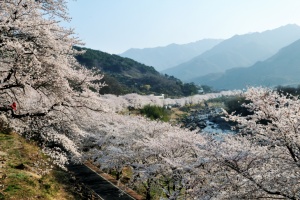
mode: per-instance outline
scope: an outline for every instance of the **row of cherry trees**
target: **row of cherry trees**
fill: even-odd
[[[172,105],[181,107],[187,105],[198,104],[204,101],[224,96],[231,96],[240,95],[243,91],[237,90],[235,91],[224,91],[217,93],[210,93],[202,95],[194,95],[189,97],[185,97],[176,99],[172,99],[168,98],[162,99],[156,96],[148,95],[150,96],[143,95],[139,95],[135,93],[131,94],[127,94],[122,96],[118,96],[110,94],[106,94],[99,97],[98,101],[101,101],[102,109],[108,112],[119,112],[123,111],[129,107],[137,109],[140,109],[147,105],[154,105],[164,107],[162,106]]]
[[[159,191],[159,194],[167,199],[287,199],[299,199],[299,146],[299,131],[300,119],[299,115],[300,103],[296,97],[287,97],[265,88],[251,88],[243,95],[252,102],[245,106],[254,114],[244,117],[240,116],[228,115],[230,119],[239,122],[240,133],[235,135],[223,134],[198,134],[172,126],[166,123],[155,121],[150,121],[141,117],[122,116],[110,112],[96,118],[100,120],[95,125],[94,134],[90,134],[85,141],[85,156],[92,160],[104,170],[113,171],[122,175],[122,169],[129,166],[133,169],[133,177],[128,184],[133,187],[144,186],[144,191],[149,200],[153,197],[151,191]]]
[[[59,26],[57,19],[68,20],[66,12],[66,2],[62,0],[0,0],[0,101],[1,123],[6,123],[28,138],[38,141],[46,154],[50,155],[55,163],[63,167],[68,161],[79,161],[90,159],[103,170],[114,171],[121,179],[123,167],[132,168],[132,174],[127,186],[143,187],[147,199],[153,198],[151,191],[155,190],[161,198],[172,199],[300,199],[299,184],[299,147],[300,103],[297,97],[286,97],[266,88],[250,88],[244,95],[252,103],[245,105],[253,114],[245,117],[228,115],[230,119],[239,122],[240,133],[235,135],[217,135],[199,134],[157,121],[150,121],[142,117],[123,116],[115,113],[130,105],[141,106],[146,102],[161,103],[157,98],[129,95],[119,98],[111,95],[99,96],[97,91],[103,86],[99,81],[102,77],[96,70],[86,70],[75,61],[74,55],[80,53],[73,50],[72,46],[79,43],[72,35],[72,30],[67,30]],[[211,97],[203,96],[200,98],[192,97],[182,100],[164,100],[176,103],[198,101]]]

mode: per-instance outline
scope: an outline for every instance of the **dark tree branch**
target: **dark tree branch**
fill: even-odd
[[[285,194],[282,192],[273,190],[273,191],[268,189],[262,185],[263,184],[257,182],[248,172],[244,171],[241,170],[236,163],[234,163],[228,160],[225,160],[223,163],[230,168],[235,171],[239,174],[246,178],[250,181],[260,189],[268,194],[273,195],[278,195],[284,197],[288,199],[296,200],[297,198],[293,196],[287,195],[289,194]]]
[[[3,85],[0,89],[1,90],[5,90],[13,88],[24,88],[24,85],[20,84],[6,84],[8,85]]]
[[[10,69],[8,74],[7,77],[3,79],[3,83],[8,82],[6,81],[10,80],[11,76],[14,74],[15,70],[14,69]]]

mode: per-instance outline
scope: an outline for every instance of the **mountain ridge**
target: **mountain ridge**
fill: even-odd
[[[190,81],[197,77],[203,76],[212,73],[220,73],[231,68],[240,67],[247,67],[252,65],[258,61],[262,61],[270,57],[283,47],[288,45],[300,38],[300,27],[294,24],[290,24],[275,29],[262,32],[258,32],[242,35],[236,35],[228,39],[223,41],[211,49],[187,62],[171,68],[162,71],[162,72],[179,78],[184,81]]]
[[[217,75],[210,74],[205,76],[193,79],[194,82],[200,84],[207,84],[217,89],[242,89],[248,86],[265,86],[272,87],[280,85],[294,85],[300,83],[300,59],[299,55],[300,49],[300,39],[281,49],[274,55],[267,60],[258,62],[253,65],[249,67],[243,68],[235,68],[225,71],[225,73]]]
[[[187,61],[200,54],[211,48],[219,43],[224,40],[218,39],[205,39],[185,44],[177,44],[173,43],[166,46],[155,47],[151,48],[145,48],[141,49],[137,48],[132,48],[118,55],[129,58],[130,58],[139,62],[145,64],[149,66],[153,66],[157,71],[161,71]]]

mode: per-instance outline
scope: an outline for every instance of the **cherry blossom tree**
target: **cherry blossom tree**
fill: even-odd
[[[223,136],[221,140],[215,141],[209,145],[212,151],[211,158],[215,157],[215,162],[219,163],[217,167],[213,168],[220,183],[218,192],[221,198],[248,199],[300,199],[299,170],[299,132],[300,118],[299,114],[300,108],[300,102],[298,97],[286,96],[267,88],[249,88],[245,95],[245,97],[252,102],[244,106],[254,113],[245,117],[232,115],[230,119],[239,122],[240,134],[233,136]]]
[[[79,113],[78,109],[97,109],[97,106],[88,101],[89,96],[96,95],[90,91],[90,87],[97,91],[101,86],[101,84],[96,84],[94,80],[99,80],[103,77],[97,72],[88,70],[79,65],[74,58],[74,54],[79,53],[73,50],[73,45],[80,43],[76,38],[72,37],[73,31],[65,29],[59,26],[58,20],[68,20],[66,9],[66,2],[63,0],[0,0],[0,7],[0,111],[12,126],[28,137],[38,138],[44,147],[45,152],[58,159],[57,163],[65,163],[67,159],[67,155],[63,152],[70,152],[73,156],[78,157],[78,153],[71,134],[72,123],[70,121],[74,121]],[[15,107],[8,106],[14,103]]]
[[[147,199],[152,199],[151,193],[155,190],[158,196],[170,199],[185,198],[195,197],[200,192],[194,192],[197,188],[204,193],[208,188],[204,176],[207,172],[203,167],[207,159],[206,149],[200,147],[207,140],[202,135],[168,124],[158,121],[152,121],[139,116],[123,116],[111,112],[105,113],[94,112],[94,117],[98,119],[94,123],[94,127],[83,127],[87,124],[84,120],[81,125],[82,130],[88,130],[89,134],[84,142],[85,148],[84,156],[105,171],[114,173],[122,181],[122,169],[130,167],[132,170],[132,176],[128,184],[132,188],[143,186],[145,191],[145,195]]]

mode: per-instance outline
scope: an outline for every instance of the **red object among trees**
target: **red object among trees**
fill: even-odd
[[[17,110],[17,106],[16,102],[13,102],[12,105],[9,106],[14,110]]]

